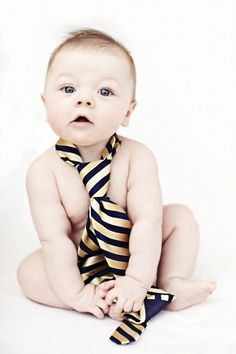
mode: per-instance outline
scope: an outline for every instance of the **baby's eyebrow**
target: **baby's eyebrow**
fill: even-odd
[[[117,82],[118,80],[116,78],[112,77],[102,77],[101,80],[113,81]]]
[[[113,77],[102,77],[101,80],[98,80],[102,83],[103,82],[108,82],[108,83],[113,85],[113,84],[117,86],[117,85],[120,86],[121,84],[119,80]]]
[[[106,76],[102,77],[97,81],[101,82],[105,81],[109,81],[111,82],[119,85],[120,83],[119,79],[114,77],[109,77],[107,76],[105,77]],[[56,78],[56,80],[58,80],[62,78],[67,78],[74,79],[75,77],[70,73],[63,73],[59,74]]]
[[[69,73],[62,73],[60,74],[55,78],[58,79],[65,76],[68,77],[72,78],[74,76]]]

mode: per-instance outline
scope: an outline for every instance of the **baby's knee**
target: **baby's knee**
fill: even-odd
[[[198,230],[199,228],[198,222],[197,221],[192,210],[187,205],[181,204],[170,204],[172,205],[168,205],[168,209],[169,217],[172,221],[173,220],[176,226],[181,225],[190,226],[190,225]]]
[[[191,208],[186,205],[182,204],[176,204],[176,209],[177,217],[180,223],[182,223],[196,229],[197,231],[199,230],[199,226],[195,216]]]

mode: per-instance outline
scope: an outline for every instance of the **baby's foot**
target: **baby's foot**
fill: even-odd
[[[197,304],[202,302],[207,299],[208,296],[216,289],[216,285],[213,281],[195,280],[186,279],[178,278],[173,278],[162,284],[162,289],[176,296],[175,300],[164,309],[171,311],[177,311]]]

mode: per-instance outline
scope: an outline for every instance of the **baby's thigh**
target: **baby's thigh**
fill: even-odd
[[[31,253],[22,260],[18,267],[17,272],[17,279],[20,286],[25,296],[34,301],[50,306],[62,308],[69,309],[70,307],[61,302],[62,301],[58,298],[48,280],[45,269],[43,260],[42,249],[40,248]]]
[[[44,267],[43,260],[42,250],[43,249],[39,248],[24,258],[19,265],[17,271],[17,279],[20,286],[23,292],[27,297],[32,298],[31,294],[36,293],[37,291],[41,292],[42,290],[41,286],[47,282],[48,282]]]
[[[40,248],[31,253],[22,260],[19,265],[17,271],[17,279],[19,283],[19,285],[23,288],[30,285],[34,282],[35,282],[34,278],[38,279],[42,277],[44,272],[43,258],[42,255],[42,249]]]

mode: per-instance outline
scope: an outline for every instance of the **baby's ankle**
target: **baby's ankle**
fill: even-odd
[[[171,291],[171,290],[176,284],[185,280],[187,280],[186,279],[180,276],[172,276],[174,277],[170,277],[163,280],[158,283],[158,287],[163,290],[167,291]]]

